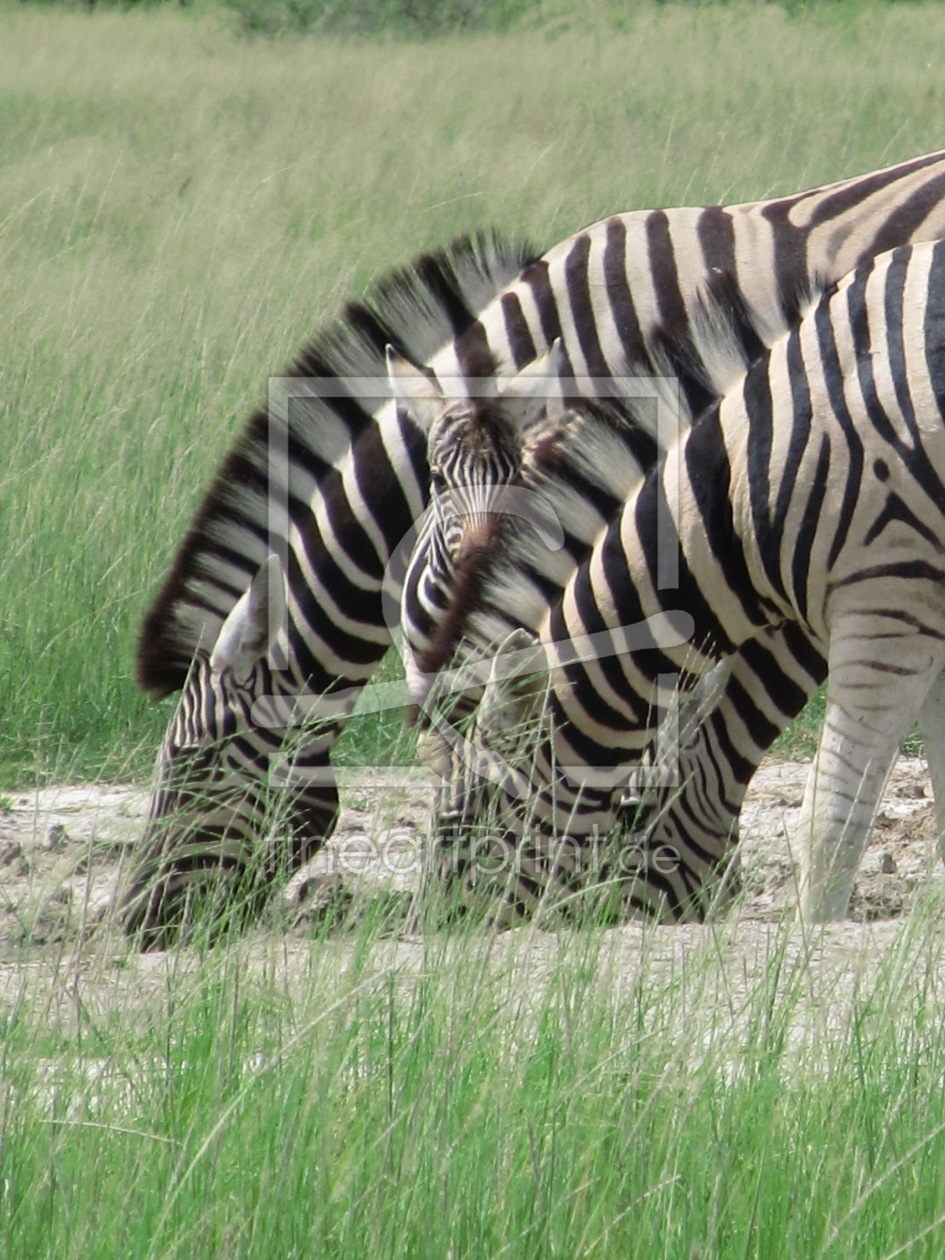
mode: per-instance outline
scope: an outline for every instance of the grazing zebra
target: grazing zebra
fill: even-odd
[[[529,634],[534,618],[534,539],[513,522],[485,565],[466,628],[475,643],[502,647],[485,689],[480,741],[485,761],[497,736],[539,715],[543,722],[521,765],[507,744],[498,819],[509,834],[569,832],[565,851],[589,816],[572,809],[583,794],[605,812],[614,770],[640,758],[667,706],[667,675],[684,689],[771,626],[794,624],[829,662],[827,710],[798,825],[799,901],[802,917],[818,922],[844,916],[877,801],[902,738],[916,719],[925,730],[942,854],[945,850],[945,242],[902,247],[868,261],[824,295],[719,404],[712,405],[643,478]],[[573,509],[574,485],[550,475],[539,488],[563,519]],[[586,458],[606,458],[613,434],[602,428]],[[512,880],[504,892],[511,906],[529,898]]]
[[[331,831],[338,806],[328,758],[342,723],[390,642],[384,581],[403,567],[402,541],[413,534],[429,493],[424,434],[385,397],[384,348],[389,342],[462,394],[477,377],[511,374],[561,340],[567,372],[603,378],[625,373],[675,375],[680,384],[680,423],[721,393],[777,335],[795,323],[805,294],[834,281],[863,258],[899,242],[945,236],[945,154],[935,154],[814,191],[740,206],[632,212],[610,218],[575,235],[539,259],[494,240],[460,244],[395,275],[306,349],[289,377],[273,383],[268,407],[256,413],[220,469],[143,624],[138,655],[138,684],[155,695],[183,693],[164,740],[151,812],[123,904],[124,922],[147,945],[170,941],[192,904],[209,896],[227,911],[237,890],[261,893],[275,875],[296,868]],[[737,662],[732,675],[770,664],[785,680],[798,679],[760,713],[744,702],[745,686],[727,690],[705,724],[696,764],[724,760],[724,791],[702,790],[703,775],[692,775],[680,826],[725,834],[737,813],[745,783],[767,744],[823,672],[823,660],[775,634],[755,659]],[[710,373],[694,350],[693,323],[712,305],[730,310],[738,341],[728,371]],[[284,841],[266,842],[262,822],[274,761],[278,772]],[[314,697],[318,716],[285,745],[295,700]],[[261,567],[275,553],[283,572]]]
[[[474,323],[476,313],[520,274],[535,252],[493,236],[458,240],[384,279],[368,302],[346,306],[340,320],[307,345],[288,375],[271,382],[268,406],[256,412],[218,471],[141,630],[137,668],[139,686],[157,696],[182,692],[162,745],[148,823],[123,901],[123,923],[147,948],[168,945],[207,901],[223,923],[235,913],[250,918],[260,907],[275,878],[298,868],[334,828],[339,800],[328,758],[345,715],[391,642],[381,605],[381,583],[392,551],[423,509],[428,483],[424,437],[386,402],[384,347],[392,339],[420,362]],[[296,731],[293,701],[319,695],[318,718]],[[267,843],[275,813],[281,838]],[[475,376],[475,359],[463,360]]]
[[[483,896],[475,878],[477,864],[495,862],[489,848],[491,783],[503,783],[504,763],[494,758],[495,740],[484,734],[500,706],[487,702],[470,741],[461,730],[480,706],[488,673],[464,648],[469,612],[476,607],[480,587],[512,524],[539,542],[528,557],[529,627],[534,629],[593,544],[585,534],[593,506],[616,513],[656,461],[658,449],[649,427],[627,408],[581,398],[568,409],[552,402],[551,415],[527,440],[522,430],[533,417],[529,408],[548,396],[556,382],[538,375],[548,355],[526,381],[516,378],[499,396],[461,401],[446,398],[431,379],[388,350],[392,391],[427,432],[433,494],[425,527],[413,551],[402,590],[402,622],[407,632],[404,658],[421,760],[442,779],[437,810],[438,833],[425,872],[423,903],[434,902],[437,913],[467,913],[473,901],[498,926],[558,901],[557,892],[578,890],[577,870],[564,871],[560,852],[549,865],[518,836],[515,855],[516,870],[530,869],[530,878],[519,878],[514,898]],[[638,893],[624,902],[631,911],[645,898],[646,908],[674,918],[703,914],[720,896],[719,880],[709,876],[727,874],[724,889],[731,893],[732,874],[724,868],[734,849],[730,827],[708,837],[712,861],[685,849],[672,869],[674,895],[668,897],[661,874],[667,816],[687,794],[673,794],[660,812],[652,795],[647,804],[661,826],[656,844],[648,844],[640,807],[633,810]],[[585,816],[577,830],[604,837],[619,822],[620,794],[608,789],[601,797],[585,792],[570,805]],[[584,845],[571,854],[594,886],[606,879],[606,864],[589,858]],[[698,729],[705,700],[686,708],[686,728]],[[580,488],[579,494],[548,496],[547,484]],[[522,588],[514,605],[521,627],[524,608]],[[482,758],[477,738],[490,747]],[[538,847],[548,849],[543,835],[538,834]],[[498,839],[500,866],[505,841]],[[658,878],[646,877],[649,864]]]

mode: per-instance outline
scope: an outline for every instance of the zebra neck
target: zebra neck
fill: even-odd
[[[282,668],[271,660],[258,662],[253,679],[250,718],[252,725],[261,731],[267,731],[272,742],[279,743],[293,737],[301,739],[305,745],[314,749],[322,736],[329,740],[341,720],[349,714],[357,697],[358,688],[337,688],[326,693],[320,692],[313,680],[302,679],[290,669]]]
[[[675,617],[673,624],[681,635],[691,626],[687,640],[665,649],[668,660],[685,672],[700,675],[769,626],[780,624],[789,610],[781,592],[769,578],[766,552],[770,539],[759,541],[755,522],[746,499],[745,455],[749,424],[743,407],[715,408],[700,419],[648,478],[621,517],[621,548],[629,563],[631,599],[621,612],[638,614],[641,619]],[[771,537],[777,532],[777,522],[772,518]]]

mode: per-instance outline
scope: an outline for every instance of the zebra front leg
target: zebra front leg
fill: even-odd
[[[827,707],[819,747],[808,778],[797,834],[799,869],[799,913],[807,922],[828,922],[847,915],[854,878],[866,844],[874,814],[901,740],[912,724],[941,667],[941,658],[931,659],[927,646],[912,647],[895,638],[885,641],[865,636],[843,642],[838,652],[831,644]]]
[[[623,811],[641,844],[641,854],[661,853],[660,863],[667,871],[666,854],[677,860],[668,878],[641,881],[641,895],[651,886],[654,897],[662,897],[662,908],[654,904],[652,912],[672,921],[704,918],[707,912],[722,909],[739,888],[738,818],[749,782],[775,737],[795,718],[826,675],[826,647],[798,625],[790,623],[764,631],[707,675],[680,708],[677,738],[668,742],[669,760],[659,759],[654,773],[667,776],[665,782],[644,791],[641,804]]]

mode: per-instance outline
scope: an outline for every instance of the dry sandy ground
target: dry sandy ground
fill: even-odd
[[[945,892],[945,871],[935,852],[933,808],[924,762],[902,758],[891,778],[857,882],[852,919],[811,933],[781,928],[793,891],[788,839],[802,796],[806,767],[795,763],[768,763],[757,775],[742,817],[745,900],[739,912],[720,925],[653,928],[632,924],[607,932],[606,982],[625,992],[643,965],[662,967],[677,977],[709,950],[719,961],[724,1000],[730,1007],[764,970],[774,940],[780,941],[789,963],[803,956],[817,977],[804,1020],[839,1022],[850,998],[874,975],[891,943],[903,930],[917,895],[937,886]],[[169,969],[191,971],[205,965],[192,950],[132,956],[104,913],[120,879],[122,864],[141,832],[148,797],[138,787],[62,787],[15,796],[11,808],[0,811],[0,1011],[25,997],[44,1008],[60,1027],[70,1024],[78,1009],[106,1014],[112,1006],[160,992]],[[395,888],[409,888],[419,830],[428,812],[425,790],[409,784],[396,791],[353,790],[331,848],[287,889],[285,900],[249,939],[248,952],[273,983],[290,991],[303,986],[312,966],[312,911],[299,902],[299,883],[307,876],[344,867],[354,888],[376,890],[380,879]],[[497,936],[494,951],[498,963],[531,968],[538,978],[569,943],[569,934],[523,929]],[[402,933],[378,944],[378,967],[418,971],[429,957],[420,938]],[[345,965],[351,941],[342,935],[319,946],[318,968]],[[386,872],[364,857],[381,846]],[[945,992],[945,949],[929,964],[942,970],[941,987]]]

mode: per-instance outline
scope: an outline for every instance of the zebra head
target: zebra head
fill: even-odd
[[[551,348],[501,387],[495,380],[484,381],[478,396],[453,398],[432,379],[388,346],[386,363],[393,396],[427,434],[433,529],[444,562],[454,567],[462,557],[489,545],[497,519],[507,514],[522,515],[508,491],[522,470],[525,436],[549,401],[560,396],[559,382],[564,361],[559,339]]]
[[[564,538],[557,520],[549,517],[543,499],[520,483],[531,429],[549,399],[559,397],[564,356],[557,341],[550,350],[500,387],[495,380],[480,382],[480,396],[453,398],[434,380],[389,348],[386,357],[393,396],[427,434],[431,495],[429,512],[409,561],[401,601],[405,670],[420,736],[418,750],[428,769],[453,765],[450,739],[437,730],[446,720],[450,726],[471,710],[476,698],[468,686],[452,687],[440,675],[457,645],[469,603],[474,600],[478,573],[499,541],[507,517],[525,519],[539,534],[547,546],[560,547]],[[433,711],[441,703],[449,719]],[[430,692],[436,681],[436,700]]]
[[[157,759],[157,784],[139,854],[122,905],[123,926],[147,948],[164,947],[215,898],[217,910],[241,910],[231,905],[235,887],[245,895],[247,910],[275,872],[253,850],[264,824],[265,796],[259,789],[284,734],[254,720],[273,689],[273,673],[266,659],[286,616],[284,580],[278,558],[269,556],[223,622],[211,648],[197,650]]]

